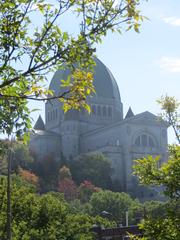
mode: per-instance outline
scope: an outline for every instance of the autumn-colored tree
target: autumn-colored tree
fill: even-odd
[[[62,180],[69,178],[67,179],[72,179],[71,173],[69,168],[65,166],[62,166],[62,168],[60,168],[59,173],[59,181],[64,181]]]
[[[78,189],[78,193],[79,199],[80,199],[82,203],[88,202],[90,198],[93,193],[101,191],[101,188],[99,188],[94,185],[89,181],[85,180],[85,181],[81,183]]]
[[[65,179],[60,182],[59,183],[58,189],[60,193],[61,192],[64,193],[64,196],[67,201],[70,201],[75,199],[75,197],[76,199],[78,195],[77,188],[73,180],[71,179],[65,178],[67,179]]]
[[[70,171],[66,166],[63,166],[59,171],[59,176],[58,191],[64,193],[64,196],[67,201],[70,201],[76,199],[78,195],[77,187],[72,179]]]
[[[19,174],[22,178],[23,180],[27,181],[27,182],[32,184],[36,186],[37,188],[39,185],[39,178],[33,173],[27,170],[25,170],[21,168],[19,168]]]

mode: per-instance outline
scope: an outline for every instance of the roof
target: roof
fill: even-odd
[[[42,119],[41,115],[39,115],[39,117],[34,126],[34,129],[39,130],[45,130],[45,125]]]
[[[94,85],[96,92],[96,96],[98,97],[115,99],[116,100],[119,102],[121,102],[119,90],[115,79],[114,77],[110,71],[99,59],[95,58],[95,61],[96,65],[94,68]],[[62,79],[65,80],[69,76],[70,72],[70,70],[68,69],[63,69],[56,71],[56,72],[53,77],[50,84],[49,89],[54,90],[55,94],[60,94],[58,93],[65,90],[60,87],[60,83]]]
[[[128,110],[128,111],[125,117],[125,119],[129,118],[134,116],[134,114],[130,106]]]
[[[36,137],[36,136],[40,137],[40,136],[44,137],[42,136],[48,137],[46,136],[60,137],[60,134],[56,133],[52,131],[38,130],[40,129],[35,129],[31,131],[32,136]]]
[[[142,120],[144,124],[149,124],[149,122],[154,125],[163,126],[167,128],[169,127],[168,123],[162,120],[159,120],[159,118],[151,112],[146,111],[144,112],[137,114],[130,118],[126,118],[119,122],[115,122],[109,125],[97,128],[93,130],[90,130],[81,134],[81,136],[88,136],[96,134],[99,134],[100,132],[104,132],[108,130],[109,129],[122,125],[127,123],[130,124],[134,124],[141,123],[142,125]]]

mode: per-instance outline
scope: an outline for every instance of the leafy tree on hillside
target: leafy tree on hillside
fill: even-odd
[[[12,164],[11,168],[12,166],[12,171],[18,172],[18,168],[20,167],[24,169],[28,169],[30,164],[33,162],[33,158],[31,156],[29,151],[29,147],[27,145],[17,142],[15,142],[13,148],[13,159]]]
[[[91,230],[93,224],[102,224],[105,226],[110,226],[109,222],[99,217],[91,217],[86,214],[82,214],[78,213],[74,214],[69,206],[63,198],[62,194],[58,193],[52,193],[41,195],[37,195],[34,190],[27,185],[18,183],[13,180],[12,205],[12,212],[13,216],[12,223],[12,234],[13,240],[26,239],[40,240],[44,239],[53,240],[57,239],[70,240],[85,239],[90,240],[94,240],[93,234]],[[6,179],[1,177],[0,182],[0,239],[5,240],[6,239]]]
[[[163,202],[155,200],[150,200],[152,201],[147,201],[142,204],[142,216],[146,217],[149,216],[153,217],[154,218],[161,217],[165,214],[167,205],[166,202]]]
[[[7,140],[0,140],[0,174],[7,174],[7,157],[8,151],[7,151],[9,147],[10,142]]]
[[[150,216],[142,223],[141,228],[145,231],[145,235],[144,239],[147,240],[155,239],[160,240],[170,240],[168,239],[175,240],[180,239],[180,188],[180,146],[171,146],[170,151],[170,156],[168,162],[163,164],[161,167],[158,167],[158,159],[150,157],[142,159],[136,160],[136,164],[134,166],[134,172],[138,177],[141,184],[163,186],[163,191],[168,200],[164,208],[165,211],[162,215],[153,217],[154,216]]]
[[[19,174],[22,179],[30,183],[31,184],[35,185],[37,188],[39,185],[39,178],[33,173],[27,170],[24,170],[20,168],[19,170]]]
[[[89,110],[85,101],[87,96],[94,92],[93,83],[93,75],[91,70],[88,66],[92,66],[93,62],[92,58],[97,43],[99,43],[109,30],[114,31],[129,30],[132,26],[137,32],[143,18],[140,14],[139,7],[140,0],[124,0],[120,1],[106,0],[95,1],[85,0],[68,0],[62,1],[56,0],[52,1],[36,0],[17,0],[15,1],[8,0],[0,2],[0,30],[1,34],[0,41],[0,111],[0,131],[9,135],[15,131],[18,137],[32,125],[29,116],[30,111],[27,104],[29,100],[42,100],[59,98],[64,104],[64,109],[85,107]],[[67,79],[63,79],[62,86],[64,88],[60,94],[56,96],[44,87],[47,74],[58,69],[62,69],[66,64],[71,70],[71,76]],[[68,29],[63,30],[61,27],[64,17],[70,14],[77,18],[73,22],[77,28],[75,35]]]
[[[82,203],[87,203],[90,199],[90,198],[93,193],[101,191],[101,188],[99,188],[94,185],[89,181],[85,180],[85,181],[81,183],[78,189],[78,196]]]
[[[71,201],[77,198],[78,194],[77,187],[73,180],[72,179],[70,171],[66,166],[63,166],[59,171],[59,178],[58,187],[58,191],[64,194],[64,198],[68,201]]]
[[[12,148],[13,156],[13,157],[11,165],[11,170],[17,174],[18,174],[18,171],[19,167],[26,169],[28,169],[30,164],[33,162],[33,159],[30,154],[28,146],[17,141],[1,140],[0,141],[0,173],[3,169],[1,171],[1,164],[3,168],[3,164],[4,166],[4,173],[7,173],[7,160],[10,148]]]
[[[125,214],[127,210],[129,213],[129,221],[131,224],[134,223],[134,215],[140,208],[140,204],[137,200],[133,200],[128,194],[121,192],[123,193],[114,192],[106,190],[105,191],[101,191],[93,194],[90,199],[90,203],[92,207],[92,214],[95,215],[101,215],[104,211],[110,214],[108,216],[111,220],[115,220],[118,223],[124,223],[125,221]]]
[[[59,174],[59,168],[60,164],[58,160],[57,162],[53,154],[49,154],[47,155],[41,159],[35,159],[30,166],[31,169],[33,173],[34,173],[39,177],[40,183],[40,188],[42,192],[52,191],[57,189],[58,178]]]
[[[180,102],[174,97],[171,97],[167,95],[165,96],[163,96],[157,101],[161,107],[162,112],[160,115],[161,118],[169,123],[169,124],[173,129],[177,140],[180,145],[180,115],[178,111],[180,106]]]
[[[72,177],[74,180],[78,185],[82,183],[83,181],[88,180],[86,181],[91,181],[95,186],[103,188],[110,188],[112,187],[112,183],[111,176],[112,172],[110,160],[106,158],[103,154],[99,153],[90,153],[86,154],[82,154],[69,163],[69,165],[72,175]]]
[[[64,198],[68,201],[71,201],[77,198],[78,196],[78,194],[77,187],[72,179],[67,178],[59,182],[58,187],[58,191],[64,194]]]
[[[159,185],[164,187],[164,193],[168,198],[173,199],[179,199],[180,197],[180,173],[179,175],[180,167],[180,146],[173,146],[171,152],[168,162],[163,164],[160,168],[158,162],[159,161],[159,157],[154,158],[150,156],[146,158],[135,160],[134,171],[134,175],[135,173],[138,177],[141,184],[150,185]]]
[[[59,181],[63,181],[63,180],[68,178],[71,179],[72,179],[71,173],[69,168],[64,165],[64,166],[60,168],[59,173],[59,177],[58,175]]]

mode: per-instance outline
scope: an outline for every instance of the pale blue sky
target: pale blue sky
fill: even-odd
[[[149,0],[148,2],[144,1],[140,8],[143,14],[150,19],[142,23],[139,35],[133,31],[128,32],[122,35],[109,33],[101,45],[97,46],[97,55],[112,72],[118,84],[120,91],[122,101],[124,105],[124,113],[125,115],[130,105],[135,114],[142,112],[147,110],[155,114],[159,113],[160,109],[155,101],[162,95],[168,94],[175,97],[180,100],[180,10],[180,0]],[[35,121],[40,113],[44,118],[44,103],[31,103],[31,107],[40,108],[42,110],[33,114]],[[72,23],[72,19],[68,18],[64,23],[66,27],[71,27]],[[169,143],[175,142],[175,138],[171,130],[169,136]]]

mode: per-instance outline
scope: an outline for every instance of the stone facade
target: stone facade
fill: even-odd
[[[58,158],[62,153],[68,160],[82,153],[93,152],[103,152],[112,162],[112,166],[114,170],[114,179],[118,179],[122,183],[122,188],[127,190],[131,188],[133,180],[131,176],[133,160],[150,154],[155,156],[160,154],[162,162],[167,159],[166,147],[167,149],[167,124],[158,120],[155,115],[147,111],[136,115],[135,116],[130,108],[125,117],[123,117],[123,105],[121,101],[119,90],[116,82],[112,74],[109,70],[100,60],[96,59],[96,64],[94,76],[94,85],[97,93],[92,97],[87,99],[92,111],[89,115],[85,110],[79,111],[72,110],[65,114],[62,109],[62,105],[57,99],[50,102],[46,102],[45,111],[45,125],[40,117],[35,125],[30,144],[31,148],[42,157],[48,154],[53,154]],[[60,84],[60,79],[66,79],[69,74],[69,70],[58,70],[55,74],[50,84],[50,88],[56,94],[62,91]]]

